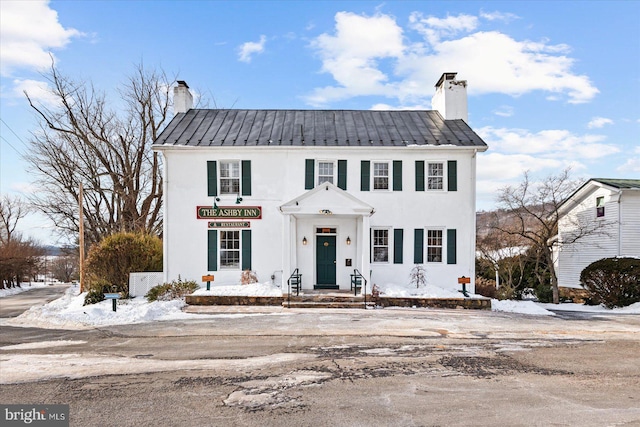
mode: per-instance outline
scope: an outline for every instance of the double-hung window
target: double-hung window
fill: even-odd
[[[441,161],[436,163],[428,163],[427,186],[427,190],[443,190],[444,174],[444,165]]]
[[[318,185],[323,184],[321,183],[327,182],[334,183],[334,172],[335,168],[334,162],[328,161],[318,161]]]
[[[601,196],[596,198],[596,217],[604,217],[605,215],[605,209],[604,196]]]
[[[389,262],[389,229],[373,229],[373,240],[372,238],[373,243],[372,248],[373,254],[373,262]]]
[[[431,262],[434,263],[438,262],[442,262],[443,246],[443,230],[427,230],[427,262]]]
[[[240,161],[220,161],[220,194],[240,194]]]
[[[219,242],[220,246],[220,267],[223,269],[240,269],[240,231],[236,230],[221,230]]]
[[[389,190],[389,162],[373,162],[373,190]]]

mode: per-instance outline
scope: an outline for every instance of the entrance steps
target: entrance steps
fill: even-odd
[[[289,300],[285,295],[282,307],[301,308],[365,308],[365,298],[361,295],[354,295],[350,292],[324,292],[315,290],[311,292],[307,291],[303,294],[297,295],[291,295]],[[367,295],[367,307],[373,307],[375,304],[371,300],[371,296]]]

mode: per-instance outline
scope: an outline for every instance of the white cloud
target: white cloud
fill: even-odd
[[[19,98],[24,98],[25,91],[33,101],[37,101],[48,106],[55,106],[59,104],[59,99],[51,93],[51,90],[47,82],[27,79],[23,80],[17,79],[13,81],[13,96]]]
[[[494,114],[501,117],[510,117],[514,115],[514,108],[511,106],[506,105],[502,105],[497,109],[493,111]]]
[[[481,12],[480,17],[489,21],[502,21],[507,23],[520,18],[519,16],[512,13],[504,13],[496,11],[492,12]]]
[[[317,88],[306,100],[316,106],[351,97],[375,95],[397,99],[401,103],[426,104],[431,97],[433,84],[443,71],[461,71],[460,78],[470,80],[469,94],[497,93],[517,96],[534,91],[547,92],[548,97],[573,103],[589,102],[599,92],[587,76],[578,74],[572,70],[575,60],[569,56],[571,48],[565,44],[552,44],[547,40],[533,41],[516,39],[499,31],[479,31],[480,26],[500,18],[499,13],[483,14],[478,17],[464,14],[442,18],[411,13],[407,28],[401,27],[392,16],[379,13],[373,17],[345,12],[338,12],[335,17],[336,24],[333,32],[320,35],[310,43],[322,59],[322,71],[331,74],[337,85]]]
[[[589,160],[598,159],[621,151],[616,145],[603,143],[606,137],[592,134],[576,135],[566,130],[545,130],[534,133],[524,129],[516,129],[485,127],[475,130],[491,148],[499,152],[533,155],[556,159],[578,159]]]
[[[597,128],[601,128],[608,124],[612,124],[614,123],[612,119],[600,117],[594,117],[586,126],[590,129]]]
[[[616,167],[616,171],[622,173],[640,173],[640,156],[638,157],[634,157],[630,158],[622,165],[617,168]],[[640,154],[640,147],[636,147],[635,154]]]
[[[9,76],[14,69],[21,68],[43,69],[51,65],[51,50],[63,48],[75,37],[83,35],[78,30],[71,28],[65,28],[59,23],[57,12],[51,9],[48,1],[40,0],[31,1],[0,1],[0,75]]]
[[[239,49],[239,60],[247,63],[251,62],[253,55],[263,53],[265,48],[266,40],[267,40],[265,35],[260,35],[260,42],[247,42],[241,45]]]

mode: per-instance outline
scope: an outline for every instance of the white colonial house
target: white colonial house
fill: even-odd
[[[588,181],[559,206],[558,213],[559,217],[557,243],[554,253],[555,264],[559,287],[572,288],[580,288],[580,274],[585,267],[597,260],[610,257],[640,257],[640,180],[632,179],[599,179],[595,178]],[[586,235],[572,243],[566,243],[572,240],[573,236],[580,233],[579,229],[586,230]]]
[[[288,278],[295,272],[302,275],[302,289],[350,289],[352,274],[361,274],[371,284],[408,283],[411,269],[418,263],[425,268],[428,283],[444,288],[459,289],[458,277],[470,277],[473,291],[475,248],[476,155],[488,147],[467,124],[466,82],[455,80],[456,73],[445,73],[437,82],[432,111],[192,109],[192,99],[186,83],[179,81],[174,93],[175,117],[157,139],[153,148],[164,156],[164,278],[167,282],[178,278],[200,280],[203,275],[214,274],[214,285],[238,284],[242,270],[254,270],[260,282],[272,281],[285,289]]]

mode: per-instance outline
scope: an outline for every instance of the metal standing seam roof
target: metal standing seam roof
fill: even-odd
[[[594,178],[591,180],[596,181],[609,186],[620,189],[640,189],[640,179],[618,179],[598,178]]]
[[[233,109],[192,109],[184,113],[177,114],[155,141],[154,146],[227,147],[260,146],[364,147],[425,146],[435,146],[450,145],[486,149],[488,145],[462,120],[444,120],[438,112],[433,110],[401,110],[385,111],[363,110],[255,110]]]

